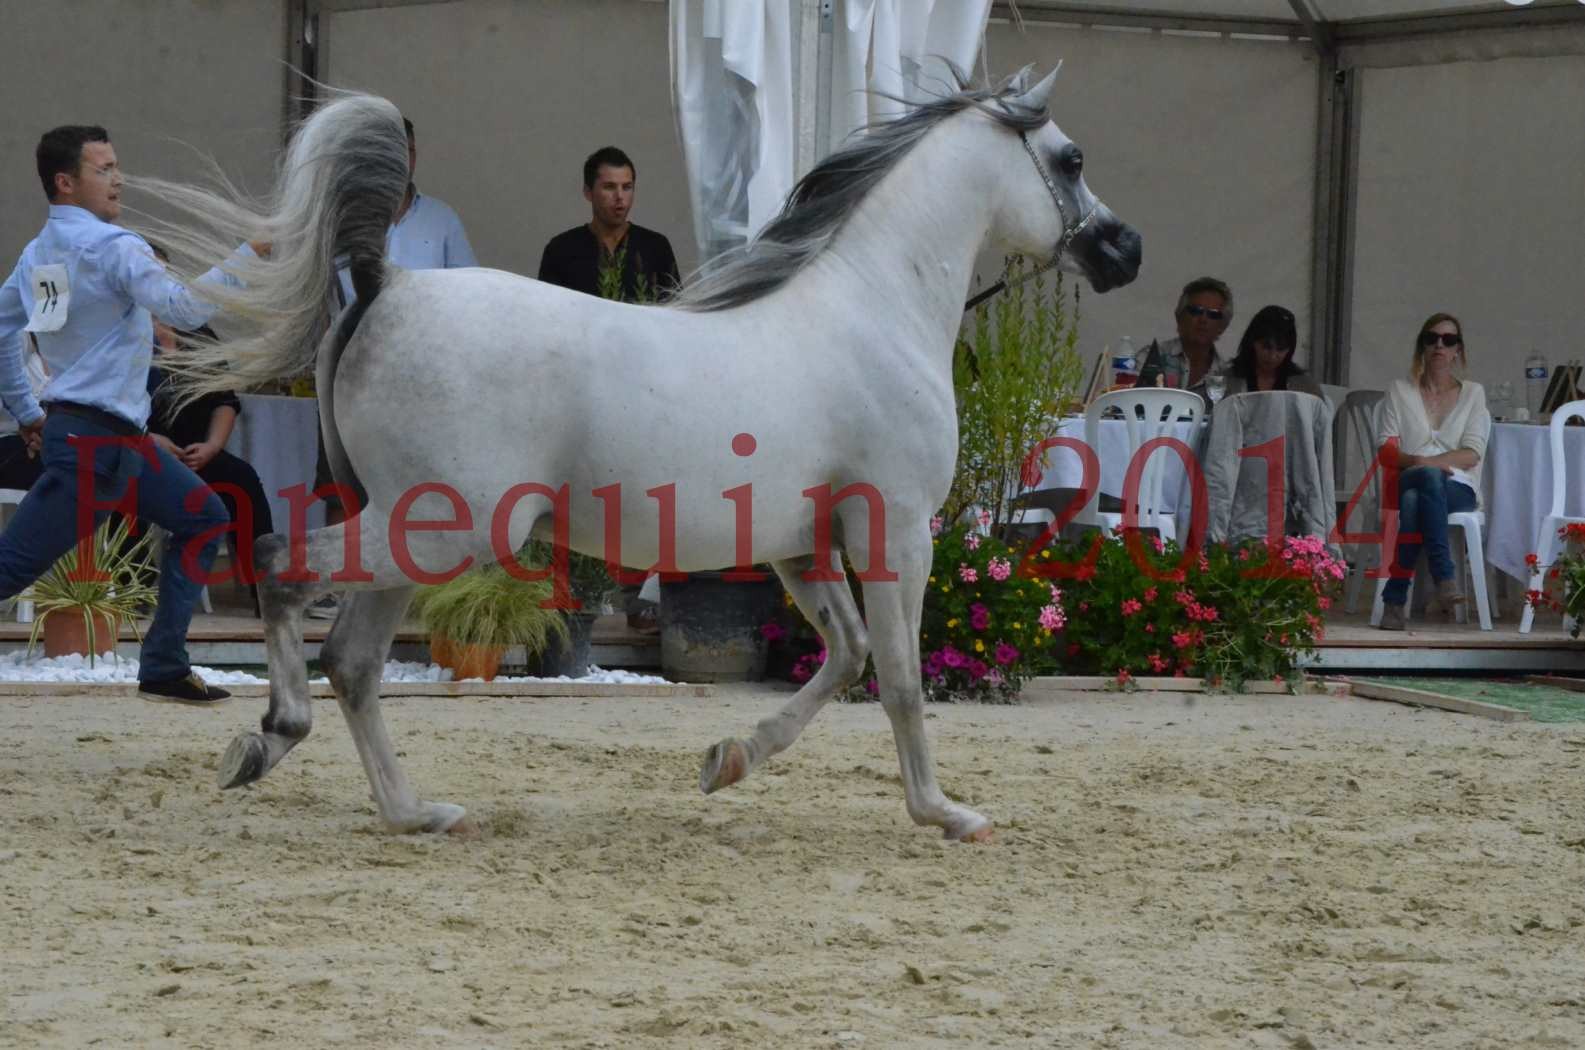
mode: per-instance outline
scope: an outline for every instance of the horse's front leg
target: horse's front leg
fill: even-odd
[[[864,603],[882,703],[893,727],[909,815],[918,824],[942,827],[945,837],[961,841],[987,841],[993,833],[992,823],[978,812],[948,800],[938,784],[925,730],[919,647],[923,600],[932,560],[931,536],[923,519],[915,525],[894,513],[887,525],[886,567],[898,574],[895,581],[873,580],[863,582]],[[879,550],[873,563],[867,551],[853,550],[854,565],[881,567]],[[866,537],[862,518],[858,522],[843,521],[848,537]]]
[[[836,693],[854,683],[863,671],[868,653],[867,634],[838,553],[828,554],[829,567],[843,577],[836,581],[804,581],[803,574],[815,564],[813,557],[794,558],[772,564],[789,594],[826,643],[827,659],[817,672],[776,714],[760,721],[750,739],[727,738],[707,751],[699,783],[706,795],[739,781],[765,760],[789,747],[818,712]]]

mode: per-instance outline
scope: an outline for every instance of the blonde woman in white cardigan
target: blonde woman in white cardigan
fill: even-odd
[[[1404,630],[1404,602],[1423,545],[1442,611],[1451,618],[1464,597],[1458,590],[1448,538],[1448,515],[1476,509],[1481,469],[1491,423],[1482,386],[1463,378],[1466,362],[1462,326],[1454,316],[1440,312],[1425,320],[1417,337],[1410,379],[1393,381],[1383,405],[1379,442],[1397,439],[1399,535],[1416,537],[1416,542],[1399,542],[1383,596],[1382,630]]]

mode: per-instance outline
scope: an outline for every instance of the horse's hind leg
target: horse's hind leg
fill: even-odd
[[[218,779],[221,789],[241,786],[259,780],[294,747],[310,733],[312,721],[306,665],[303,658],[302,613],[309,603],[332,588],[329,583],[281,580],[290,563],[289,539],[284,534],[271,534],[256,541],[254,558],[266,646],[269,681],[269,708],[259,732],[237,735],[220,760]],[[342,526],[335,527],[339,542]],[[310,550],[317,532],[309,537]]]
[[[450,830],[465,816],[464,808],[452,804],[419,800],[398,763],[381,714],[379,691],[382,671],[393,638],[414,590],[411,586],[389,590],[352,592],[320,654],[358,751],[383,821],[392,830],[402,832],[434,832]]]
[[[838,692],[854,683],[862,672],[869,652],[863,620],[855,603],[839,554],[830,554],[831,567],[844,575],[840,581],[806,582],[801,575],[814,564],[811,556],[777,562],[772,566],[802,612],[821,635],[827,646],[827,661],[780,711],[759,723],[749,740],[729,738],[709,748],[701,775],[701,789],[707,794],[739,781],[763,761],[790,746],[819,710]]]
[[[366,511],[340,524],[312,531],[306,538],[300,564],[293,566],[287,537],[276,535],[262,538],[255,548],[270,677],[270,707],[259,733],[243,733],[232,742],[220,764],[221,787],[235,787],[258,780],[310,732],[311,710],[300,622],[305,607],[319,596],[337,588],[350,592],[325,645],[341,705],[385,823],[403,830],[445,830],[462,818],[460,807],[419,802],[400,769],[378,708],[378,683],[386,652],[411,595],[412,585],[392,559],[385,527],[387,516]],[[360,567],[374,579],[358,583],[334,582],[330,575],[344,566],[346,529],[359,528]]]

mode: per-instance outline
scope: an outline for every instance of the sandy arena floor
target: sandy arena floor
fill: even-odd
[[[217,713],[90,698],[0,699],[0,1046],[717,1047],[1585,1047],[1585,727],[1499,723],[1360,700],[1079,695],[1012,708],[932,707],[930,723],[946,787],[998,821],[990,847],[946,845],[905,818],[890,733],[879,706],[829,707],[796,748],[732,791],[705,799],[695,785],[702,748],[770,711],[785,695],[747,687],[714,700],[397,700],[387,705],[394,733],[425,796],[467,804],[483,833],[477,840],[392,837],[378,830],[359,763],[332,703],[317,703],[317,733],[255,789],[223,795],[212,786],[216,758],[235,730],[256,724],[263,701],[242,700]]]

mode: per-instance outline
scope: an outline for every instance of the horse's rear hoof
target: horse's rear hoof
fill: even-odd
[[[707,795],[738,782],[747,774],[749,766],[747,750],[740,740],[729,738],[713,746],[707,751],[700,779],[701,790]]]
[[[220,761],[218,773],[218,782],[221,789],[233,788],[257,781],[267,772],[267,746],[261,735],[252,733],[245,733],[237,736],[228,747]]]
[[[987,823],[958,837],[955,841],[974,844],[986,844],[992,842],[994,838],[994,825]]]

